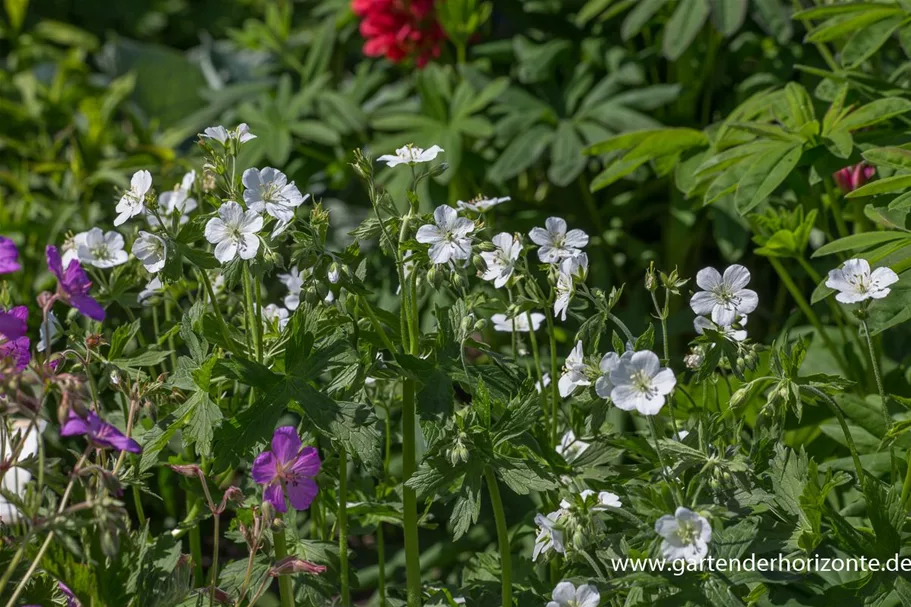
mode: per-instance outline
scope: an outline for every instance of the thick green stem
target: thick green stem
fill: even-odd
[[[491,468],[488,467],[484,470],[495,518],[501,561],[502,607],[512,607],[512,584],[511,551],[505,512],[496,477]]]
[[[292,579],[288,574],[278,576],[281,607],[294,607],[295,603],[294,599]],[[280,561],[288,556],[287,549],[287,543],[284,527],[281,531],[273,532],[274,546],[276,561]]]
[[[193,562],[194,574],[194,585],[201,588],[205,582],[204,573],[202,563],[202,553],[201,534],[198,522],[195,522],[193,527],[189,530],[189,541],[191,557]],[[199,511],[199,498],[191,497],[188,493],[188,511]]]
[[[416,471],[415,419],[416,415],[415,390],[415,380],[409,379],[404,381],[403,392],[403,418],[402,422],[403,434],[403,487],[404,531],[407,589],[407,607],[420,607],[422,600],[422,592],[418,527],[417,500],[415,490],[405,485]]]
[[[213,607],[216,587],[218,578],[219,550],[220,524],[220,514],[213,512],[214,522],[214,534],[213,538],[212,567],[210,574],[209,607]]]
[[[385,543],[383,527],[383,523],[379,522],[377,526],[377,535],[376,533],[378,566],[377,590],[379,597],[379,607],[386,607],[386,598],[385,547]]]
[[[339,534],[340,576],[340,584],[341,606],[350,607],[351,603],[349,586],[348,537],[347,504],[347,454],[344,446],[339,446],[339,461],[338,468],[339,474],[338,511],[337,515]]]
[[[871,361],[871,365],[875,378],[877,387],[881,401],[884,418],[887,428],[891,425],[891,417],[888,410],[886,395],[882,381],[877,354],[865,319],[861,323],[869,352]]]
[[[551,411],[551,446],[554,447],[558,444],[558,426],[559,422],[558,418],[560,399],[558,388],[558,367],[556,349],[556,339],[554,329],[554,322],[549,306],[546,315],[550,345],[552,406]],[[545,389],[542,384],[542,391]]]

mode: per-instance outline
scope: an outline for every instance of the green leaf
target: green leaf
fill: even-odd
[[[209,397],[207,393],[198,391],[190,398],[184,406],[191,407],[186,427],[183,433],[185,444],[195,443],[197,454],[202,457],[210,457],[212,453],[212,442],[215,431],[222,423],[223,415],[220,409]]]
[[[743,24],[745,19],[749,2],[746,0],[710,0],[712,15],[712,19],[715,26],[724,36],[730,36],[737,32]]]
[[[911,174],[906,174],[902,175],[896,175],[876,180],[846,194],[846,198],[857,198],[887,193],[899,192],[911,187]]]
[[[738,183],[735,201],[739,213],[745,214],[762,202],[785,180],[800,160],[802,153],[802,146],[796,145],[787,147],[783,146],[777,150],[764,154],[747,172]]]
[[[879,21],[867,27],[861,28],[854,32],[842,50],[841,61],[846,68],[854,68],[858,66],[879,50],[902,24],[903,16],[897,16]]]
[[[663,34],[663,53],[667,59],[674,61],[679,58],[694,40],[703,26],[710,13],[709,0],[682,0],[665,27]]]
[[[871,102],[861,107],[849,114],[837,124],[837,128],[853,131],[884,121],[907,112],[911,110],[911,101],[898,97],[888,97]]]
[[[554,139],[554,132],[550,126],[539,124],[524,132],[514,139],[500,155],[488,173],[488,179],[497,182],[502,182],[516,176],[537,162]]]
[[[118,359],[123,353],[125,348],[138,332],[140,327],[140,320],[138,319],[131,323],[118,326],[113,333],[111,339],[111,345],[108,354],[108,359]]]
[[[827,244],[821,247],[813,253],[812,257],[815,258],[845,251],[849,251],[862,250],[882,243],[911,238],[907,234],[896,232],[867,232],[863,233],[850,235]]]
[[[572,121],[565,120],[560,122],[557,128],[551,150],[551,164],[548,171],[548,177],[555,184],[564,187],[573,182],[585,168],[586,158],[582,155],[583,143]]]
[[[533,491],[544,491],[555,488],[557,485],[542,468],[533,461],[527,461],[503,457],[497,459],[497,464],[496,474],[511,490],[520,495],[525,495]]]
[[[890,295],[882,299],[874,300],[869,307],[868,326],[872,335],[877,335],[888,329],[911,319],[911,284],[907,283],[908,273],[900,275],[898,283],[892,285]]]
[[[621,35],[624,40],[628,40],[640,32],[641,30],[669,0],[640,0],[633,10],[629,12],[623,22],[621,29]]]
[[[819,43],[830,42],[845,37],[865,28],[870,25],[893,16],[900,12],[895,6],[866,10],[848,18],[836,17],[829,19],[812,29],[803,41],[810,43]]]
[[[379,464],[379,444],[380,434],[376,424],[377,420],[373,409],[364,404],[342,401],[336,402],[301,381],[293,381],[291,387],[292,402],[289,408],[307,417],[320,432],[329,437],[342,443],[345,448],[366,464],[373,466]]]
[[[911,169],[911,150],[898,147],[881,147],[867,150],[861,154],[864,159],[873,164],[880,166],[886,166],[899,169]]]
[[[4,0],[4,6],[13,30],[19,30],[23,23],[27,10],[29,4],[29,0]]]
[[[453,539],[457,540],[468,531],[471,526],[477,522],[480,511],[481,501],[482,473],[475,469],[466,474],[456,499],[450,519],[453,529]]]

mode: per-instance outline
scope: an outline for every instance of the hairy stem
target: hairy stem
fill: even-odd
[[[347,454],[344,446],[339,446],[338,453],[339,462],[338,467],[339,474],[338,511],[339,545],[340,567],[340,584],[341,606],[350,607],[351,603],[349,586],[348,537],[347,506]]]
[[[495,517],[501,562],[502,602],[502,607],[512,607],[512,575],[510,542],[504,508],[495,474],[490,467],[485,467],[485,476]]]
[[[294,599],[292,579],[290,575],[281,575],[278,577],[279,585],[280,603],[282,607],[294,607],[295,603]],[[285,529],[273,533],[275,557],[277,562],[288,556]]]
[[[866,320],[862,320],[861,324],[870,356],[871,364],[880,398],[884,418],[887,428],[891,425],[891,417],[888,410],[886,395],[883,384],[877,356]]]

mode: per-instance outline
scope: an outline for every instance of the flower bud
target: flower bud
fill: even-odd
[[[463,275],[454,272],[451,277],[451,282],[454,288],[459,290],[463,289],[467,287],[467,281]]]
[[[657,278],[655,272],[654,262],[651,262],[645,276],[645,286],[647,290],[654,293],[658,288],[658,283]]]
[[[475,332],[479,332],[483,331],[486,327],[488,323],[487,319],[482,318],[477,321],[474,325],[474,330]]]
[[[308,573],[316,575],[320,574],[326,571],[326,567],[312,563],[294,556],[288,556],[275,563],[273,567],[270,571],[270,576],[289,575],[299,573]]]
[[[312,305],[317,304],[321,299],[318,289],[312,285],[306,288],[304,292],[304,297],[306,302]]]
[[[37,302],[40,308],[44,309],[53,303],[54,295],[50,292],[46,291],[42,291],[37,298]]]
[[[185,465],[170,465],[169,467],[175,472],[181,475],[188,477],[200,477],[202,474],[201,468],[196,464],[189,464]]]
[[[487,264],[481,255],[472,255],[472,263],[479,273],[484,273],[487,269]]]
[[[206,170],[203,175],[201,186],[203,191],[207,193],[214,191],[216,187],[216,177],[214,173],[208,170]]]

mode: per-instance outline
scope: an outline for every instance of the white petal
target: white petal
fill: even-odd
[[[576,600],[578,607],[598,607],[600,600],[600,595],[595,586],[587,584],[578,588],[576,592]]]
[[[567,604],[571,601],[575,600],[576,596],[576,588],[572,583],[563,581],[559,583],[554,589],[552,595],[553,600],[563,604]]]
[[[235,257],[238,248],[237,243],[231,240],[221,240],[215,249],[215,256],[218,261],[222,263],[226,263],[230,261]]]
[[[260,242],[258,237],[255,234],[245,233],[242,236],[241,242],[238,247],[238,252],[241,259],[248,260],[255,257],[259,247]]]
[[[730,304],[725,304],[723,305],[716,305],[712,310],[711,315],[712,321],[723,327],[726,327],[732,324],[738,315],[739,309]]]
[[[741,290],[749,283],[751,276],[749,270],[745,267],[736,263],[726,269],[723,276],[723,282],[731,292],[735,292]]]
[[[552,239],[550,233],[546,230],[539,227],[534,227],[529,233],[530,240],[540,246],[548,245],[552,243]]]
[[[656,520],[655,531],[661,537],[668,538],[675,535],[679,529],[679,525],[676,519],[673,515],[665,515]]]
[[[440,205],[434,211],[434,218],[435,222],[442,231],[450,231],[458,216],[456,209],[447,205]]]
[[[437,226],[431,224],[427,224],[420,227],[416,235],[416,240],[423,244],[431,244],[439,242],[444,239],[440,230]]]
[[[223,220],[219,218],[212,218],[207,223],[205,229],[205,236],[208,242],[215,244],[225,241],[229,236],[229,232],[228,228]]]
[[[589,240],[589,236],[584,231],[577,229],[573,229],[568,232],[565,237],[564,244],[565,247],[582,248],[588,244]]]
[[[736,292],[736,296],[740,299],[736,307],[736,311],[738,315],[750,314],[757,309],[759,300],[757,293],[755,291],[748,289],[743,289]]]
[[[552,235],[556,235],[565,236],[567,229],[566,221],[558,217],[549,217],[545,222],[546,230]]]
[[[713,294],[706,291],[695,292],[690,301],[690,306],[694,313],[701,316],[710,315],[716,304],[716,299]]]
[[[707,291],[713,290],[722,284],[722,275],[714,268],[708,267],[701,270],[697,273],[696,282],[699,287]]]

